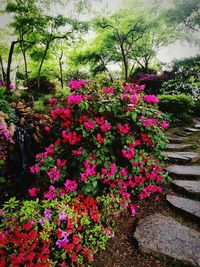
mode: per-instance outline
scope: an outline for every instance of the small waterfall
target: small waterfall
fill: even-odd
[[[30,184],[31,180],[31,176],[29,170],[29,166],[31,166],[33,162],[34,152],[34,145],[32,137],[30,131],[27,127],[23,126],[16,126],[15,130],[14,139],[14,144],[10,151],[9,150],[8,159],[8,175],[12,181],[13,193],[20,195],[25,193],[28,185]]]

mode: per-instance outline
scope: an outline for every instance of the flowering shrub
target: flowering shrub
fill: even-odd
[[[2,158],[3,160],[6,155],[7,151],[7,147],[9,143],[13,143],[13,140],[12,140],[10,132],[0,123],[0,161]]]
[[[81,81],[71,81],[71,93],[62,106],[55,106],[59,100],[51,101],[53,109],[49,112],[54,122],[52,126],[46,126],[47,134],[51,136],[51,142],[44,152],[36,155],[36,163],[30,167],[30,172],[36,176],[35,186],[29,189],[29,195],[37,200],[26,201],[17,206],[12,213],[12,218],[25,223],[33,222],[33,226],[40,234],[40,238],[44,239],[51,248],[51,252],[49,256],[49,262],[53,261],[58,266],[65,266],[69,264],[73,266],[84,266],[93,262],[93,255],[100,248],[105,248],[106,241],[113,236],[112,221],[114,212],[118,212],[129,209],[133,217],[136,212],[134,200],[139,199],[143,200],[153,194],[159,193],[162,189],[161,184],[167,179],[160,151],[165,147],[165,136],[163,131],[168,125],[157,108],[158,97],[144,94],[144,86],[129,84],[100,89],[90,81],[88,83]],[[7,233],[9,240],[12,235],[14,222],[8,227],[9,218],[8,206],[4,206],[3,215],[3,228],[9,227]],[[3,254],[11,255],[3,246]],[[15,249],[15,254],[19,255],[19,251]],[[8,261],[11,261],[10,255]]]

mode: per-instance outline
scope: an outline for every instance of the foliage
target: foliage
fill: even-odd
[[[0,111],[1,111],[8,115],[10,122],[14,122],[15,120],[14,112],[9,103],[9,102],[3,99],[0,99]]]
[[[169,72],[164,72],[160,74],[153,73],[149,74],[138,73],[135,77],[134,76],[131,80],[134,82],[136,82],[139,84],[144,84],[147,92],[149,93],[158,95],[159,94],[162,92],[161,90],[163,83],[173,77],[173,74]]]
[[[193,57],[175,61],[172,67],[172,72],[173,74],[172,79],[170,79],[162,84],[161,93],[168,94],[182,94],[180,93],[186,94],[192,96],[196,99],[200,94],[200,82],[199,78],[200,68],[200,56],[198,55],[195,57]]]
[[[182,121],[183,122],[184,120],[188,120],[192,113],[194,103],[193,99],[189,96],[184,94],[180,94],[176,95],[160,95],[159,98],[159,109],[163,112],[165,112],[169,114],[175,119],[175,118]]]
[[[55,83],[49,80],[48,77],[44,76],[40,77],[40,89],[38,92],[37,87],[37,77],[32,77],[34,78],[29,79],[30,86],[29,91],[35,96],[37,96],[43,94],[49,94],[55,92]]]
[[[200,7],[199,0],[173,0],[172,2],[172,6],[167,10],[166,14],[170,21],[171,20],[174,24],[174,22],[180,25],[182,24],[191,29],[194,31],[198,31],[199,30],[200,22],[200,15],[199,10],[200,12]]]
[[[36,264],[40,264],[38,253],[43,252],[42,245],[46,244],[51,253],[46,253],[45,262],[46,266],[52,266],[62,264],[62,266],[89,266],[93,261],[93,257],[99,248],[104,249],[108,239],[114,235],[112,226],[114,215],[129,208],[133,217],[136,211],[133,201],[145,199],[151,195],[159,193],[162,189],[162,183],[167,182],[167,174],[164,169],[163,155],[159,152],[165,148],[166,142],[164,130],[169,125],[163,118],[162,114],[157,110],[157,97],[153,95],[147,95],[143,93],[144,87],[132,84],[117,84],[113,87],[100,88],[99,85],[90,81],[79,80],[69,82],[71,92],[66,101],[59,103],[59,99],[50,98],[49,102],[52,106],[50,113],[53,120],[53,126],[46,125],[45,129],[50,138],[51,142],[44,152],[37,154],[35,164],[30,168],[30,172],[36,176],[35,186],[29,189],[29,195],[37,200],[27,200],[19,203],[15,198],[4,204],[1,225],[2,229],[0,242],[1,246],[2,262],[9,264],[16,260],[22,263],[32,260]],[[16,240],[19,235],[23,233],[23,242],[29,246],[28,239],[32,230],[36,239],[31,239],[32,246],[30,249],[32,258],[27,257],[25,251],[20,248],[20,239]]]

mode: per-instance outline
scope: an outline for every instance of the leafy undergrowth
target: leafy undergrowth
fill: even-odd
[[[165,148],[166,142],[164,130],[168,125],[157,108],[158,99],[153,95],[145,95],[143,91],[145,87],[132,84],[120,85],[115,85],[115,88],[99,88],[96,83],[82,81],[70,81],[71,92],[66,101],[60,102],[55,98],[48,99],[53,108],[50,113],[53,120],[53,125],[46,125],[45,129],[50,143],[43,153],[36,155],[36,163],[30,168],[30,172],[35,175],[35,185],[28,190],[32,199],[20,201],[13,198],[5,203],[1,212],[0,253],[1,259],[0,266],[64,266],[91,266],[94,261],[94,256],[99,249],[105,249],[108,240],[114,237],[115,227],[115,217],[126,211],[130,211],[131,216],[135,217],[137,209],[135,202],[142,201],[153,195],[155,199],[162,190],[162,184],[167,182],[168,176],[165,170],[164,158],[160,155],[161,150]]]

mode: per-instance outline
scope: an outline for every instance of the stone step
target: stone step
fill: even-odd
[[[187,127],[184,129],[190,132],[200,132],[200,129]]]
[[[181,176],[183,179],[184,177],[188,179],[200,178],[200,166],[192,166],[176,165],[170,165],[172,166],[168,166],[166,169],[168,172],[177,176]]]
[[[195,123],[194,128],[199,129],[200,129],[200,123],[197,124],[196,125]]]
[[[200,181],[183,180],[175,180],[173,181],[172,182],[172,186],[173,186],[177,189],[187,194],[190,194],[196,196],[200,196]]]
[[[175,136],[172,136],[167,138],[170,143],[182,143],[186,141],[187,139],[188,138],[184,137],[173,135]]]
[[[145,218],[139,221],[139,223],[134,234],[134,237],[138,242],[139,247],[142,252],[150,254],[156,257],[160,257],[162,259],[164,255],[174,259],[179,263],[186,264],[190,266],[200,266],[200,234],[199,232],[181,224],[171,217],[156,213]]]
[[[167,157],[169,161],[174,163],[181,164],[189,164],[197,162],[199,159],[200,161],[200,155],[198,153],[192,152],[174,152],[164,151],[160,153]]]
[[[193,133],[189,132],[180,132],[176,134],[181,137],[186,137],[191,135]]]
[[[176,196],[172,195],[167,195],[166,198],[167,202],[174,208],[183,215],[187,216],[191,221],[191,217],[192,218],[196,220],[200,223],[200,202],[198,201],[193,200],[186,198]]]
[[[171,151],[181,151],[192,148],[194,146],[191,144],[181,144],[177,143],[179,144],[167,144],[166,146],[166,150]]]

